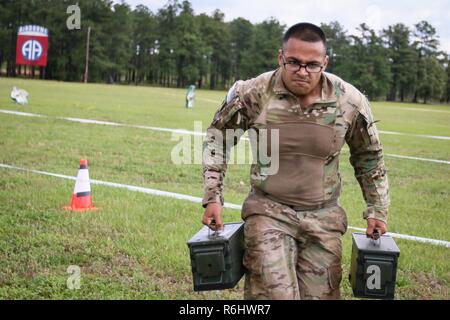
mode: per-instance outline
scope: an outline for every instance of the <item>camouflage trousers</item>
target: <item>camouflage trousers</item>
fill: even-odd
[[[245,245],[244,265],[246,269],[244,299],[296,300],[302,299],[340,299],[340,284],[342,276],[341,260],[342,252],[341,236],[347,231],[347,218],[344,209],[338,205],[327,208],[311,211],[295,211],[289,207],[279,205],[277,214],[255,214],[246,216],[244,229]]]

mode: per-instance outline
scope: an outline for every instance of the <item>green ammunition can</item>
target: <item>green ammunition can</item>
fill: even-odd
[[[377,240],[369,239],[365,234],[353,233],[352,237],[353,241],[352,248],[351,265],[349,278],[353,291],[354,296],[360,298],[389,299],[394,299],[398,258],[401,252],[392,237],[384,235]]]
[[[214,232],[205,226],[187,242],[189,248],[193,278],[194,287],[194,291],[219,290],[233,288],[240,280],[244,273],[243,261],[244,247],[244,237],[243,222],[237,223],[228,223],[224,224],[224,229],[220,232]]]

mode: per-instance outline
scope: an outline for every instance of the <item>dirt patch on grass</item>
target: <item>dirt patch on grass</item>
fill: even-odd
[[[412,273],[409,277],[410,281],[411,281],[410,285],[397,289],[397,299],[425,300],[450,300],[450,288],[448,283],[444,280],[438,278],[434,275],[429,273]]]
[[[107,277],[114,281],[120,283],[124,290],[132,290],[136,292],[137,299],[139,299],[139,292],[145,293],[150,291],[161,297],[161,299],[242,299],[243,295],[243,281],[235,289],[218,291],[219,290],[200,292],[194,292],[191,275],[170,275],[162,271],[158,271],[144,263],[138,261],[129,255],[123,252],[117,252],[109,261],[99,260],[89,265],[81,267],[83,274],[93,276]]]

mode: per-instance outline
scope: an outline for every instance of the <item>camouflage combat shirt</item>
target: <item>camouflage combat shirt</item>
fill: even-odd
[[[367,98],[358,90],[335,75],[324,72],[321,78],[322,90],[320,98],[305,110],[300,106],[298,98],[285,87],[281,75],[281,70],[277,69],[249,80],[236,82],[216,114],[208,130],[204,145],[203,162],[203,172],[205,192],[203,206],[213,202],[224,204],[223,194],[224,180],[230,148],[238,142],[241,134],[229,137],[224,133],[233,129],[242,133],[250,129],[257,133],[267,131],[268,153],[279,152],[279,163],[277,173],[268,175],[265,166],[259,160],[251,166],[251,191],[243,206],[243,218],[253,214],[264,214],[270,211],[270,202],[290,206],[296,210],[309,210],[322,208],[337,202],[341,191],[342,183],[339,171],[339,156],[344,143],[348,144],[350,151],[350,161],[362,191],[367,207],[363,214],[363,218],[373,218],[386,222],[389,203],[388,180],[378,133]],[[270,134],[275,128],[278,133],[278,145],[274,145]],[[218,131],[225,138],[217,139]],[[255,139],[259,140],[261,135],[257,134]]]

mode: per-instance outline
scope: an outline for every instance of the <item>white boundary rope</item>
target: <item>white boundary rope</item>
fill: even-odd
[[[128,185],[90,179],[92,184],[124,189],[137,192],[158,196],[166,197],[198,203],[202,203],[202,198],[186,195],[154,189]],[[397,238],[409,240],[422,243],[427,243],[446,247],[450,249],[450,242],[448,241],[439,240],[407,235],[395,233],[387,233],[387,235]],[[64,179],[75,180],[76,182],[76,177],[69,176],[37,170],[33,170],[0,163],[0,168],[8,169],[32,173],[55,177]],[[242,206],[230,203],[225,203],[224,207],[232,209],[241,210]],[[365,232],[365,229],[349,226],[348,228],[353,230]]]
[[[198,132],[181,129],[176,129],[156,127],[124,124],[105,121],[94,120],[88,119],[74,118],[56,117],[52,117],[38,114],[19,112],[20,111],[4,110],[0,109],[0,113],[31,117],[50,118],[54,118],[68,121],[81,123],[86,124],[91,124],[106,125],[120,127],[124,127],[144,129],[148,130],[173,133],[194,135],[198,135],[204,136],[205,134],[201,132]],[[385,156],[396,158],[429,162],[444,164],[450,165],[450,161],[418,157],[390,154],[386,153]],[[441,139],[450,140],[450,137],[440,136],[418,135],[392,132],[384,131],[379,131],[386,134],[407,135],[420,137],[424,138]],[[247,138],[242,138],[245,140]]]

